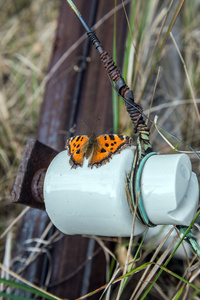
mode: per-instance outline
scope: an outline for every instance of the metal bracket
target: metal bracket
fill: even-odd
[[[59,153],[51,148],[43,144],[34,138],[31,138],[27,141],[18,170],[17,177],[16,177],[11,195],[12,202],[27,205],[31,207],[40,209],[45,210],[44,200],[43,195],[43,186],[45,174],[48,167],[53,158]]]

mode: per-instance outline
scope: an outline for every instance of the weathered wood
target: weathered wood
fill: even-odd
[[[100,248],[93,240],[79,236],[69,236],[65,235],[62,239],[52,245],[49,250],[51,254],[52,274],[50,281],[48,290],[55,295],[71,299],[78,297],[83,293],[97,288],[105,283],[105,277],[106,263],[103,252]],[[84,41],[73,51],[56,71],[50,79],[47,84],[41,111],[37,137],[39,141],[59,151],[63,150],[66,137],[69,131],[70,118],[72,111],[73,101],[78,73],[73,66],[78,64],[83,53]],[[108,78],[95,48],[91,44],[90,53],[90,61],[85,64],[84,74],[76,116],[76,127],[75,134],[89,134],[95,129],[97,135],[112,131],[112,89]],[[50,71],[69,47],[75,43],[84,32],[82,26],[74,14],[69,8],[65,1],[63,0],[61,6],[59,21],[50,67]],[[49,220],[45,212],[31,209],[24,217],[18,230],[17,243],[14,253],[14,258],[26,240],[30,238],[40,238],[49,222]],[[33,263],[22,272],[22,276],[31,281],[39,285],[44,284],[48,262],[44,255],[40,255]],[[113,15],[99,27],[96,32],[105,50],[112,54],[114,18]],[[125,17],[122,9],[117,12],[117,48],[118,66],[122,64],[124,46],[127,26]],[[98,6],[96,21],[100,19],[109,11],[114,8],[114,1],[99,1]],[[88,22],[91,10],[92,0],[80,1],[77,4],[85,20]],[[13,268],[17,272],[18,269],[23,266],[22,262],[17,261]],[[25,246],[21,255],[26,258],[28,254]],[[92,249],[92,260],[88,257],[89,247]],[[91,299],[98,299],[100,295],[91,297]],[[83,125],[83,120],[86,125]]]

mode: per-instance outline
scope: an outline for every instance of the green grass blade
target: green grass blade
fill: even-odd
[[[131,272],[133,265],[137,258],[140,250],[143,244],[145,238],[148,231],[146,231],[146,232],[143,236],[141,243],[140,243],[135,255],[133,259],[133,261],[130,266],[129,271],[130,272]],[[122,294],[123,291],[125,287],[126,283],[128,279],[128,277],[126,277],[123,283],[121,294]]]
[[[114,133],[118,133],[119,117],[119,111],[118,100],[118,96],[115,90],[113,89],[112,88],[112,92],[113,108],[113,131]],[[117,63],[117,54],[116,48],[117,50],[116,31],[116,11],[115,9],[114,17],[114,27],[113,44],[113,59],[115,63],[116,65]],[[116,0],[115,1],[115,7],[116,9],[117,2],[116,4]]]
[[[179,2],[176,9],[169,26],[167,31],[159,48],[156,56],[153,62],[147,79],[141,94],[138,101],[140,101],[141,100],[149,82],[155,68],[159,60],[160,56],[161,53],[165,45],[169,35],[180,12],[182,6],[184,2],[184,0],[179,0]]]
[[[185,237],[197,219],[200,214],[200,211],[199,211],[188,228],[182,238],[180,239],[175,248],[172,252],[172,253],[167,260],[164,265],[165,266],[160,266],[161,270],[160,271],[151,284],[145,292],[140,300],[146,299],[145,298],[148,294],[151,289],[154,285],[162,273],[162,272],[165,268],[169,273],[170,271],[166,269],[166,267],[177,250],[183,241]],[[181,277],[183,280],[181,281],[183,281],[193,287],[193,288],[198,289],[196,286],[187,281]]]
[[[41,291],[31,287],[27,286],[27,285],[12,281],[13,280],[9,280],[2,278],[0,278],[0,283],[2,283],[11,287],[17,288],[27,292],[29,292],[35,295],[37,295],[43,297],[43,298],[53,300],[57,299],[59,298],[50,296],[44,292]]]
[[[178,300],[182,294],[185,286],[184,284],[180,289],[180,291],[179,289],[176,295],[175,294],[174,300]]]
[[[133,34],[131,29],[133,28],[134,31],[134,25],[136,9],[136,2],[135,0],[132,4],[131,14],[130,21],[130,22],[127,20],[128,25],[129,29],[128,37],[127,38],[125,54],[123,68],[123,77],[125,80],[126,83],[127,81],[127,76],[129,60],[129,55],[132,44],[132,36]]]
[[[174,148],[172,152],[173,155],[180,144],[180,142],[178,142],[176,146]]]
[[[23,297],[10,294],[6,293],[0,292],[0,296],[2,296],[6,299],[10,299],[21,300],[31,300],[32,298]]]

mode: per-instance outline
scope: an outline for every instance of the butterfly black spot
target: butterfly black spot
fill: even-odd
[[[115,139],[114,135],[110,135],[109,138],[110,136],[110,140],[115,140]]]
[[[109,147],[109,144],[107,143],[105,143],[105,147]]]
[[[100,152],[102,153],[106,152],[106,151],[103,147]]]
[[[107,140],[107,136],[104,136],[104,140]]]
[[[76,145],[76,148],[79,148],[80,146],[80,144]]]
[[[78,136],[76,140],[77,143],[81,137],[82,136]]]
[[[118,142],[114,141],[114,145],[115,144]]]
[[[76,154],[79,154],[80,153],[80,149],[79,148],[76,152]]]
[[[114,148],[110,148],[111,152],[113,149]]]
[[[114,143],[111,143],[111,146],[114,146]]]
[[[76,143],[73,143],[73,147],[75,147]]]

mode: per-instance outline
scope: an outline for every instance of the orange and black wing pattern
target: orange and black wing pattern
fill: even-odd
[[[81,136],[76,136],[68,139],[66,142],[65,148],[67,149],[69,156],[70,154],[70,159],[69,161],[73,169],[83,165],[83,161],[89,138],[88,136],[84,135],[79,135]]]
[[[89,162],[88,166],[93,167],[94,165],[98,167],[106,163],[111,159],[113,155],[118,154],[122,151],[121,150],[132,145],[132,140],[130,137],[122,135],[112,134],[110,135],[101,135],[97,137],[97,143],[95,146],[93,154],[89,161]]]

